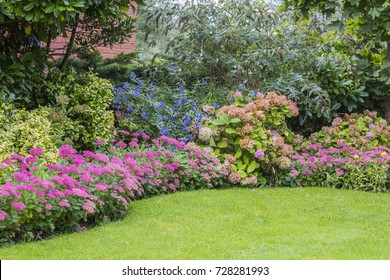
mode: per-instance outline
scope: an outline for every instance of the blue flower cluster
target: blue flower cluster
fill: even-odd
[[[114,94],[114,101],[112,106],[114,110],[122,112],[127,119],[136,125],[142,131],[152,136],[156,136],[163,135],[177,138],[184,141],[188,141],[192,139],[191,126],[199,128],[204,116],[200,109],[200,103],[198,99],[194,99],[193,96],[199,96],[199,92],[187,88],[183,85],[178,85],[176,89],[168,85],[162,84],[156,85],[150,80],[145,81],[132,72],[130,75],[130,81],[125,83],[120,87],[115,87]],[[171,72],[175,71],[174,65],[167,68]],[[202,79],[202,84],[206,83],[206,79]],[[219,106],[215,104],[215,109]]]

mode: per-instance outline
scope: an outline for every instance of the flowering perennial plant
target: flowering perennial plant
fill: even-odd
[[[196,95],[201,96],[202,89],[195,90],[191,90],[181,85],[174,87],[162,84],[155,85],[150,79],[146,81],[138,78],[134,74],[129,81],[118,87],[116,87],[114,93],[114,101],[112,106],[117,112],[117,118],[119,115],[119,122],[124,122],[129,121],[133,123],[144,132],[156,137],[161,135],[178,138],[184,141],[188,141],[192,139],[192,135],[190,127],[194,124],[198,129],[203,117],[203,113],[199,107],[200,103],[199,99],[192,97]]]
[[[365,111],[364,114],[358,114],[354,113],[350,115],[346,114],[343,118],[339,117],[334,119],[331,127],[323,127],[322,130],[311,135],[309,139],[302,145],[305,150],[308,147],[313,143],[321,143],[325,147],[337,147],[339,141],[343,141],[343,143],[362,151],[374,150],[380,146],[387,146],[390,141],[390,126],[387,121],[378,116],[377,112]]]
[[[339,141],[337,148],[326,148],[320,143],[310,145],[305,153],[294,155],[289,176],[287,180],[291,186],[316,186],[337,188],[344,189],[357,189],[366,191],[381,192],[386,192],[390,191],[390,174],[389,170],[390,164],[390,149],[381,145],[377,149],[369,151],[360,151],[347,145],[343,141]]]
[[[285,121],[286,117],[298,116],[298,110],[294,103],[282,95],[272,92],[265,94],[257,93],[246,99],[240,91],[232,94],[234,100],[232,105],[222,107],[215,112],[215,117],[208,120],[208,127],[212,132],[205,134],[205,128],[199,132],[199,139],[214,148],[216,153],[223,162],[231,165],[231,173],[228,178],[232,184],[255,185],[259,183],[264,184],[268,181],[268,183],[278,183],[278,173],[289,168],[289,163],[288,157],[294,154],[294,148],[289,144],[294,136],[287,127]],[[205,139],[207,134],[209,139]]]
[[[0,168],[12,170],[0,187],[0,244],[40,239],[56,232],[69,232],[85,230],[89,226],[106,221],[120,219],[126,212],[128,203],[140,198],[187,188],[192,189],[222,185],[227,173],[223,165],[208,149],[202,150],[194,144],[186,144],[177,140],[164,136],[151,140],[147,134],[125,132],[127,136],[131,137],[131,141],[114,143],[109,153],[85,151],[78,153],[72,146],[62,146],[59,150],[60,161],[41,166],[41,158],[45,153],[40,149],[31,149],[29,158],[14,154],[0,165]],[[105,145],[97,148],[106,149]]]

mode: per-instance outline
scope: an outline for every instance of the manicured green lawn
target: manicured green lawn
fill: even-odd
[[[179,193],[138,201],[132,205],[127,216],[124,220],[80,233],[60,236],[45,241],[18,245],[0,249],[0,259],[390,259],[390,193],[381,194],[314,188],[249,189],[207,190]]]

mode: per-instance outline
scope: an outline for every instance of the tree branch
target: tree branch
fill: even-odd
[[[78,25],[79,21],[79,13],[78,15],[77,13],[75,22],[73,26],[71,35],[69,43],[67,45],[67,49],[64,57],[59,67],[60,70],[63,70],[64,67],[71,54],[73,47],[77,30]]]

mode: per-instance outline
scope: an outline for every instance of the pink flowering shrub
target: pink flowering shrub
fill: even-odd
[[[324,148],[321,143],[313,144],[307,147],[307,152],[293,156],[294,160],[292,163],[290,175],[286,181],[292,186],[313,186],[328,187],[344,189],[357,189],[366,191],[381,192],[386,192],[390,191],[390,149],[381,145],[377,149],[369,151],[360,151],[347,145],[343,141],[339,141],[337,148]]]
[[[0,168],[12,170],[5,181],[0,187],[0,244],[40,239],[57,232],[69,232],[85,230],[89,226],[95,225],[107,221],[119,219],[126,213],[128,203],[140,198],[183,189],[193,189],[203,187],[214,187],[223,184],[223,180],[227,173],[216,157],[209,151],[166,137],[151,140],[147,135],[134,133],[130,141],[114,143],[107,154],[100,151],[85,151],[78,153],[73,147],[64,145],[59,150],[60,162],[48,164],[44,166],[38,165],[40,157],[44,156],[44,151],[34,149],[30,151],[31,156],[25,157],[15,154],[1,163]]]
[[[229,178],[230,182],[234,184],[253,185],[269,183],[277,183],[279,174],[284,172],[290,168],[290,158],[294,153],[294,149],[290,144],[295,135],[288,129],[284,119],[287,117],[293,117],[298,115],[298,110],[295,104],[284,96],[273,92],[265,94],[259,93],[248,100],[243,97],[241,93],[235,93],[233,99],[234,103],[229,106],[224,106],[212,114],[210,119],[206,127],[200,128],[199,133],[199,138],[204,144],[208,144],[214,148],[214,152],[226,165],[230,165],[230,173]]]
[[[380,146],[388,146],[390,142],[390,126],[387,121],[378,116],[377,112],[365,111],[364,114],[358,114],[354,113],[350,115],[346,114],[343,118],[339,117],[333,120],[331,127],[323,127],[321,131],[312,134],[308,140],[302,145],[304,150],[313,143],[320,143],[325,147],[337,147],[339,141],[343,141],[347,145],[363,151],[374,150]]]

